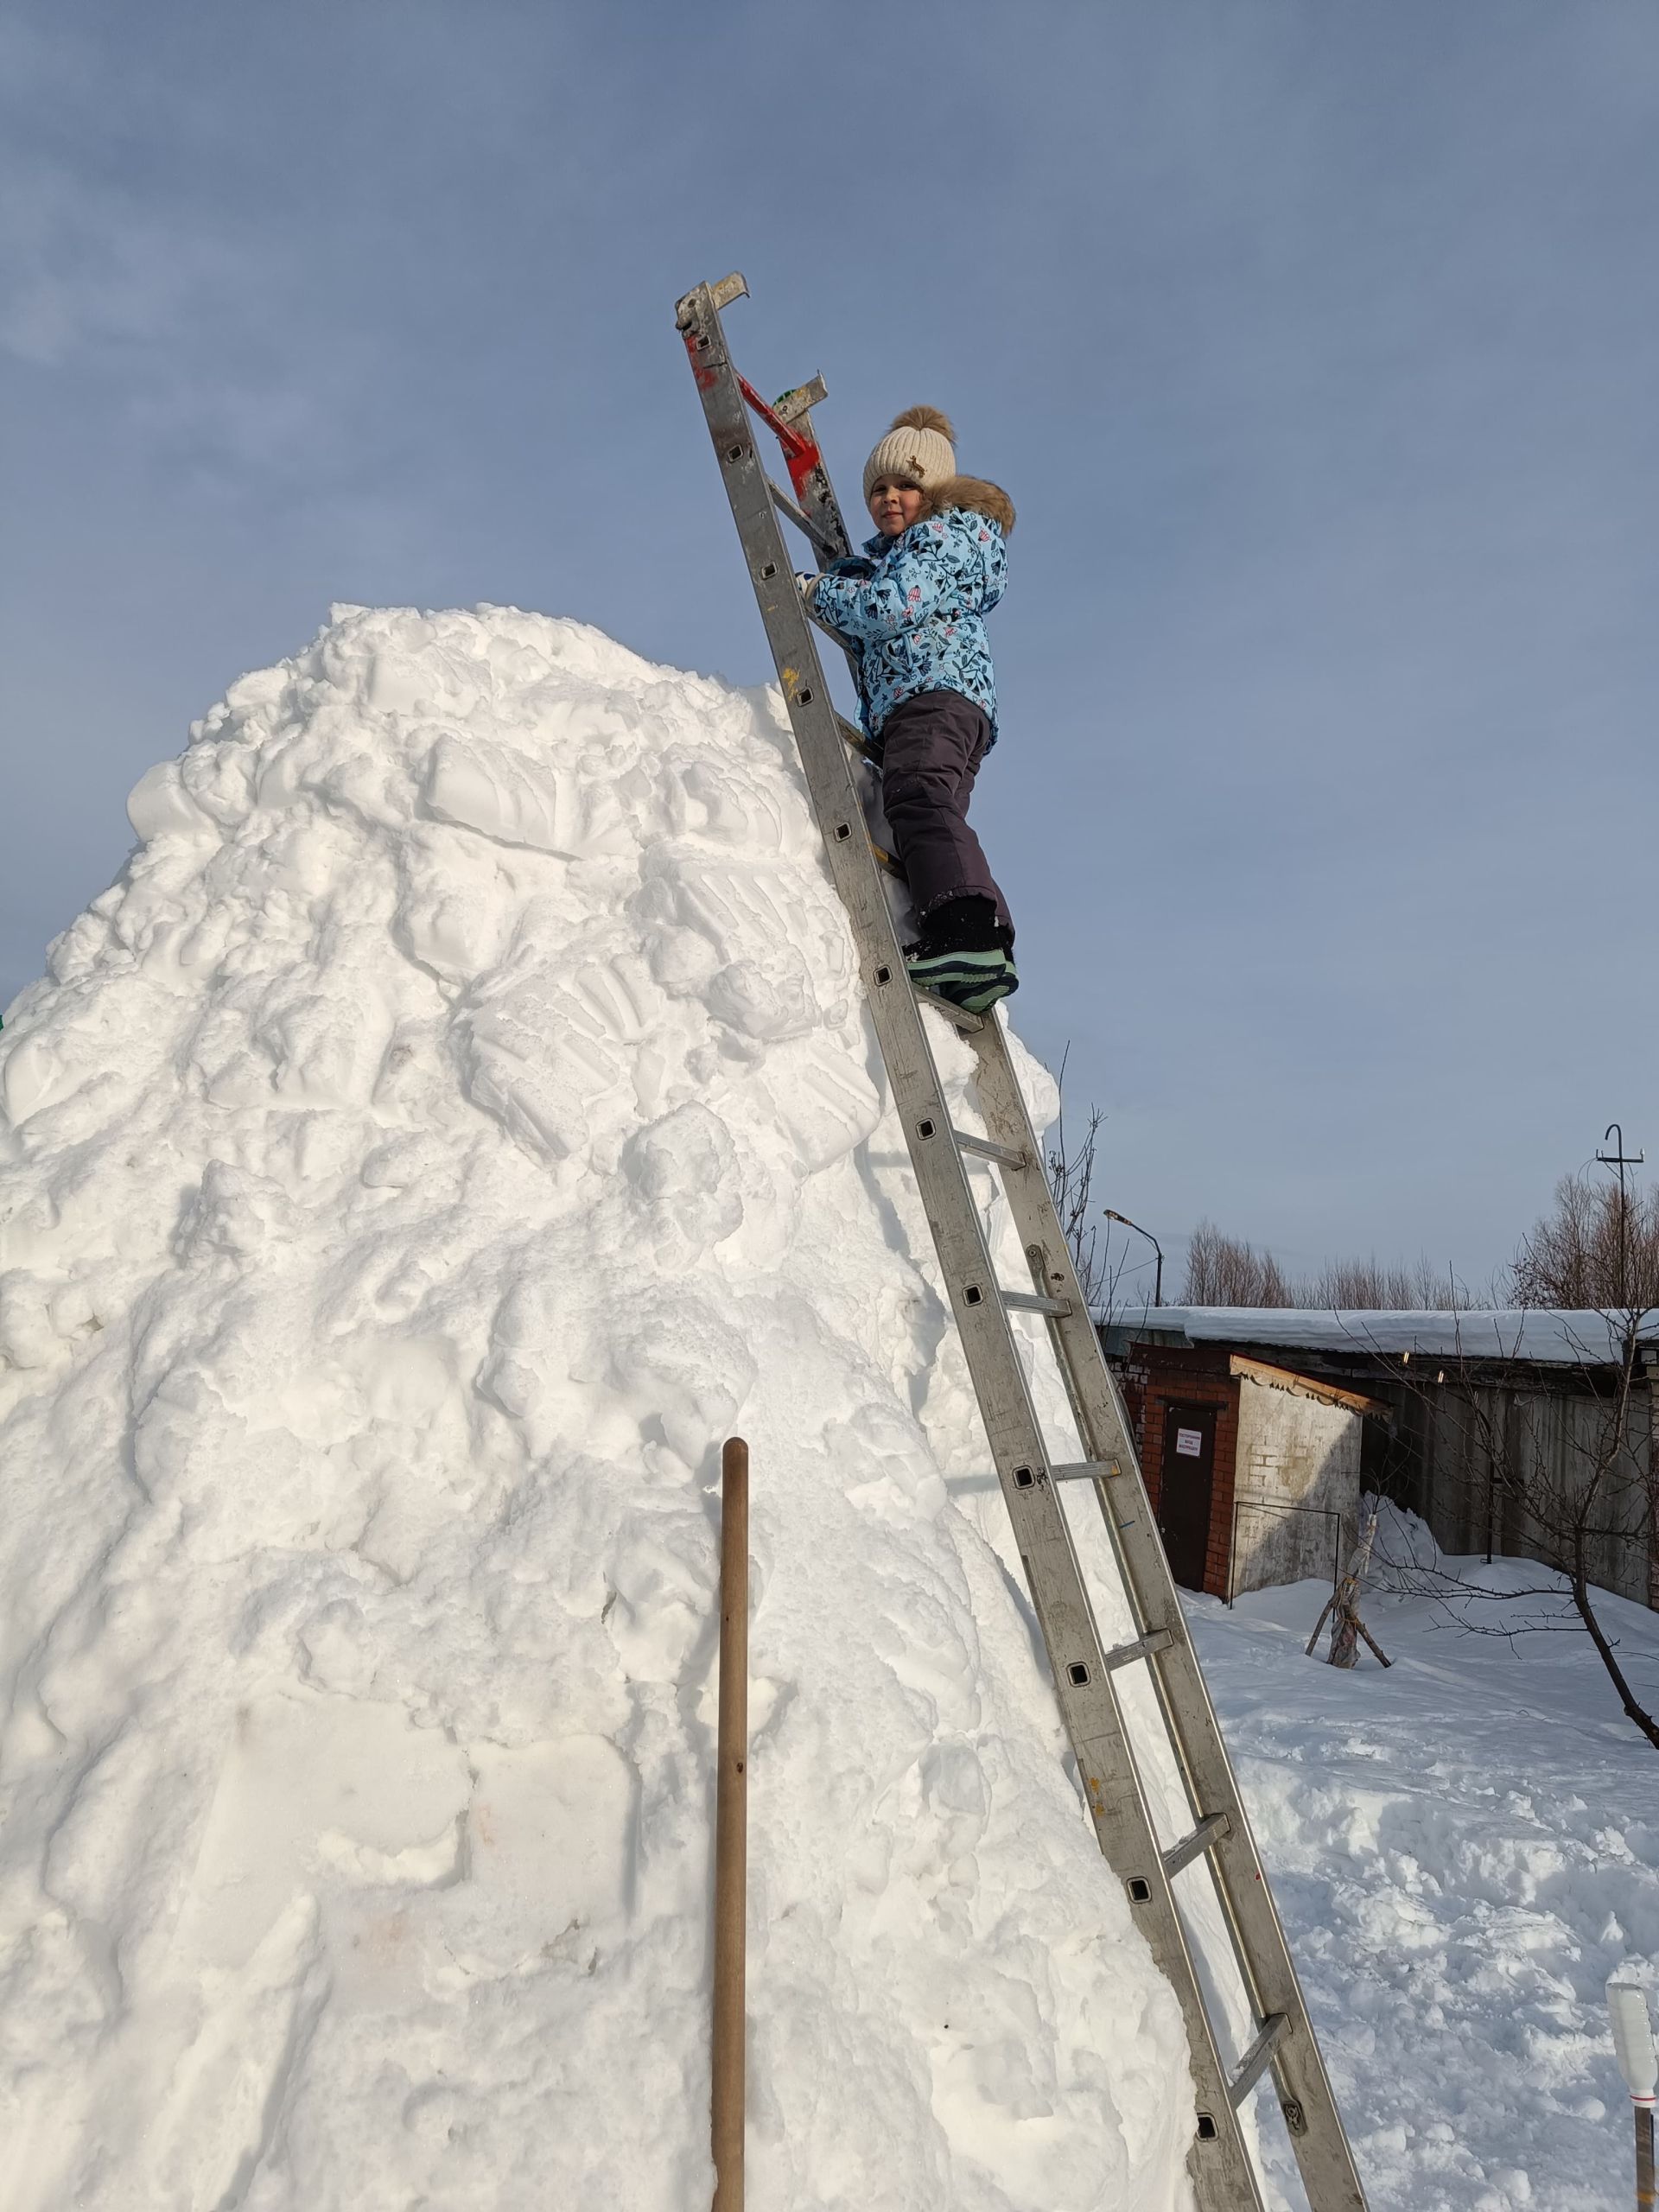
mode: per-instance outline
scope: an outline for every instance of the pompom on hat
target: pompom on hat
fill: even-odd
[[[918,405],[898,415],[889,432],[876,444],[865,465],[862,490],[867,503],[874,486],[881,477],[889,476],[915,484],[925,492],[932,491],[957,475],[953,428],[948,417],[938,409]]]

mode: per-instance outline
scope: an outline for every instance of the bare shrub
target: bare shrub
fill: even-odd
[[[1328,1262],[1317,1277],[1307,1279],[1298,1286],[1298,1304],[1311,1307],[1377,1311],[1444,1310],[1465,1306],[1467,1299],[1449,1274],[1440,1274],[1425,1255],[1412,1266],[1385,1266],[1373,1255],[1366,1258]]]
[[[1316,1277],[1287,1277],[1271,1253],[1226,1235],[1207,1220],[1199,1224],[1189,1242],[1183,1300],[1190,1305],[1388,1311],[1460,1308],[1467,1305],[1467,1297],[1449,1275],[1440,1277],[1425,1256],[1411,1267],[1382,1265],[1376,1257],[1327,1262]]]
[[[1600,1616],[1600,1591],[1592,1575],[1611,1547],[1627,1548],[1646,1566],[1649,1604],[1659,1605],[1659,1484],[1653,1459],[1651,1399],[1643,1355],[1652,1337],[1653,1313],[1632,1308],[1608,1313],[1600,1343],[1571,1338],[1581,1418],[1561,1422],[1544,1398],[1486,1387],[1481,1363],[1459,1356],[1433,1386],[1404,1378],[1426,1410],[1456,1433],[1471,1510],[1484,1506],[1489,1526],[1559,1579],[1518,1587],[1508,1578],[1490,1586],[1465,1561],[1418,1555],[1408,1535],[1393,1555],[1378,1554],[1384,1586],[1434,1600],[1447,1622],[1459,1628],[1510,1638],[1529,1631],[1586,1632],[1628,1717],[1653,1747],[1659,1751],[1659,1718],[1637,1693],[1632,1666]]]
[[[1205,1219],[1198,1224],[1189,1239],[1183,1298],[1185,1304],[1199,1306],[1290,1307],[1296,1302],[1291,1287],[1270,1252],[1258,1252],[1249,1243],[1224,1235],[1214,1224]]]
[[[1100,1249],[1097,1227],[1090,1216],[1097,1139],[1104,1118],[1101,1109],[1091,1105],[1081,1141],[1073,1145],[1069,1141],[1065,1115],[1065,1072],[1070,1048],[1066,1046],[1057,1076],[1058,1109],[1046,1160],[1051,1194],[1090,1313],[1096,1313],[1109,1292],[1107,1255]]]

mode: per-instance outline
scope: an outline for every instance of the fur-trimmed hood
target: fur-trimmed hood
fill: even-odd
[[[990,481],[969,475],[958,475],[942,483],[927,493],[926,512],[941,513],[955,508],[982,514],[998,524],[1005,537],[1012,533],[1016,512],[1010,497],[999,486]]]

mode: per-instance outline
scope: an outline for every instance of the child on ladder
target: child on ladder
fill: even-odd
[[[878,535],[821,575],[802,582],[810,605],[851,645],[857,665],[863,726],[880,765],[883,807],[908,881],[921,939],[906,956],[914,984],[980,1014],[1017,988],[1012,918],[965,814],[977,772],[997,735],[995,682],[983,618],[1001,598],[1006,573],[1006,540],[1015,519],[1012,502],[996,485],[957,474],[953,427],[938,410],[918,406],[900,414],[867,461],[863,490]]]

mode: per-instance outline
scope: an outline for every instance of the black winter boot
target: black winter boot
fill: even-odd
[[[982,1014],[1018,988],[1018,977],[1010,953],[1010,931],[997,924],[995,901],[978,894],[968,894],[941,903],[923,921],[921,943],[906,953],[908,971],[915,988],[944,998],[970,1012]]]
[[[918,952],[923,958],[946,953],[1007,950],[1007,932],[998,925],[994,901],[980,894],[968,894],[944,901],[932,910],[922,922]]]

